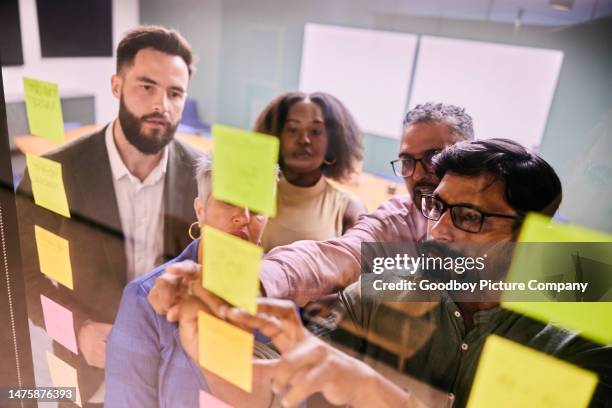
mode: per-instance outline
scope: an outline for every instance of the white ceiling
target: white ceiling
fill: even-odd
[[[521,8],[523,11],[521,24],[555,26],[579,23],[598,18],[612,15],[612,0],[575,0],[572,8],[568,11],[560,11],[551,7],[548,0],[373,0],[368,2],[373,12],[377,13],[449,18],[514,23]]]

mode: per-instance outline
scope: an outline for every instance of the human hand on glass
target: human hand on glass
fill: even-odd
[[[184,296],[188,293],[188,289],[191,282],[199,283],[201,278],[201,266],[195,262],[190,260],[180,261],[167,266],[164,273],[157,278],[153,287],[147,296],[149,302],[157,314],[166,315],[171,308],[177,305]]]

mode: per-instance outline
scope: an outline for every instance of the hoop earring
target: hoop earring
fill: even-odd
[[[335,164],[337,160],[335,157],[331,160],[327,160],[327,158],[324,158],[323,163],[324,164],[330,166]]]
[[[193,233],[192,234],[192,229],[194,225],[198,225],[199,227],[199,223],[196,221],[197,222],[193,222],[189,227],[188,232],[189,237],[193,240],[195,240],[199,237],[195,237]]]

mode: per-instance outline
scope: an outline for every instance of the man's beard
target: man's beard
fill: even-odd
[[[446,243],[430,239],[419,242],[419,247],[423,254],[428,257],[453,258],[453,259],[470,257],[474,259],[481,257],[485,266],[482,270],[476,268],[459,273],[451,269],[437,268],[427,270],[427,277],[438,282],[448,282],[452,280],[469,283],[478,282],[483,279],[496,281],[505,279],[511,262],[515,244],[506,242],[500,243],[479,243],[469,244],[469,254],[463,252],[452,248]]]
[[[153,155],[159,153],[165,146],[172,141],[175,131],[178,126],[178,122],[174,124],[168,121],[164,115],[159,113],[153,113],[145,115],[139,118],[130,111],[125,104],[122,94],[120,101],[119,115],[118,116],[119,122],[128,142],[139,150],[142,154]],[[142,124],[148,119],[154,118],[162,120],[167,124],[164,130],[153,129],[150,135],[147,135],[142,132]]]

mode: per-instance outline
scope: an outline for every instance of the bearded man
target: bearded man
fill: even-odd
[[[143,26],[129,31],[119,43],[116,53],[116,72],[111,79],[111,90],[119,102],[118,118],[96,133],[81,138],[45,156],[61,164],[64,184],[71,217],[65,218],[35,205],[32,200],[31,183],[27,172],[19,188],[18,203],[20,232],[29,316],[33,324],[44,328],[40,294],[73,311],[78,355],[58,343],[54,344],[54,354],[77,369],[83,403],[99,400],[105,362],[106,338],[112,326],[124,286],[130,281],[179,254],[189,242],[189,226],[195,219],[193,204],[197,191],[194,173],[198,152],[173,138],[183,111],[194,60],[190,45],[178,32],[157,26]],[[73,288],[68,288],[49,279],[41,273],[34,224],[68,241],[72,271]]]

